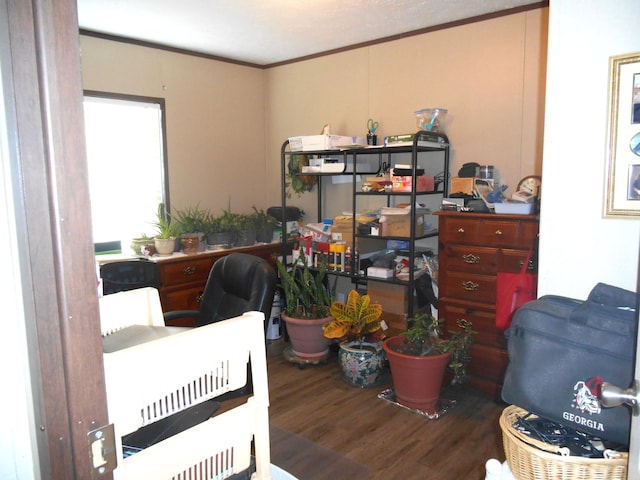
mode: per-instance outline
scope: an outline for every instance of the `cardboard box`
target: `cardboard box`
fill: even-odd
[[[411,231],[411,218],[408,210],[406,215],[383,215],[381,218],[381,236],[410,237]],[[416,214],[415,236],[419,236],[423,235],[424,229],[424,215],[421,213]]]
[[[393,176],[392,181],[393,185],[392,188],[394,192],[412,192],[412,176]],[[428,176],[422,175],[416,177],[417,186],[416,188],[416,192],[433,192],[435,187],[434,178],[433,176]]]
[[[383,310],[381,317],[380,316],[381,320],[385,322],[388,328],[384,333],[388,336],[394,336],[406,331],[408,328],[408,316],[406,313],[400,314],[387,312]]]
[[[403,285],[399,285],[371,280],[367,281],[367,293],[370,297],[372,302],[376,302],[381,304],[383,308],[383,312],[394,314],[405,315],[408,309],[408,287]]]
[[[450,193],[463,193],[467,194],[472,195],[474,190],[474,177],[451,177],[451,184]]]

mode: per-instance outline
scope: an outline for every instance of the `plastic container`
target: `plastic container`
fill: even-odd
[[[425,108],[415,112],[417,128],[421,130],[437,132],[445,132],[443,127],[447,116],[448,110],[441,108]]]

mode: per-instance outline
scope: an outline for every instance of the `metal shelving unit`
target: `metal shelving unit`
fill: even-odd
[[[357,212],[359,200],[377,198],[387,206],[394,206],[401,201],[415,206],[421,198],[436,196],[443,198],[448,195],[449,177],[449,140],[445,134],[433,132],[419,131],[414,134],[412,143],[393,146],[360,147],[328,150],[290,152],[288,140],[283,143],[281,150],[281,168],[283,217],[287,206],[286,185],[288,160],[291,155],[301,155],[338,158],[343,161],[345,168],[342,172],[322,173],[304,173],[304,175],[317,177],[317,203],[318,223],[322,218],[322,197],[323,193],[322,178],[340,175],[348,175],[352,177],[352,212]],[[412,188],[410,192],[363,192],[358,177],[379,175],[386,168],[391,168],[398,163],[411,165]],[[437,228],[416,236],[416,215],[411,215],[409,237],[370,235],[358,233],[355,214],[354,216],[352,245],[357,246],[359,239],[391,240],[408,241],[409,246],[408,250],[410,259],[415,258],[416,250],[415,241],[438,236]],[[429,171],[443,166],[435,185],[435,192],[416,192],[419,162],[428,162]],[[410,269],[407,281],[397,279],[371,278],[372,280],[406,286],[410,289],[409,299],[413,298],[415,287],[414,269]],[[367,283],[368,277],[357,273],[328,272],[350,277],[354,283]],[[283,239],[287,239],[286,222],[282,217],[283,231]],[[413,313],[413,302],[409,301],[407,314],[411,317]],[[427,163],[423,164],[427,172]],[[283,255],[287,254],[283,246]],[[350,163],[352,168],[346,169]]]

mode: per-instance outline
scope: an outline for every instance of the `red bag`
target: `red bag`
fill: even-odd
[[[530,250],[526,260],[523,265],[521,272],[517,273],[497,272],[496,328],[504,330],[510,327],[513,316],[515,312],[520,306],[529,301],[537,299],[537,284],[538,274],[527,272],[533,250]]]

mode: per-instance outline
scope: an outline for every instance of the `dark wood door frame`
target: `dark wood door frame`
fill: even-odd
[[[0,0],[0,8],[6,13],[8,42],[2,50],[3,84],[7,85],[5,101],[11,113],[8,124],[8,134],[16,152],[11,158],[15,191],[15,210],[20,241],[19,251],[32,383],[38,452],[42,478],[63,479],[89,479],[92,472],[86,433],[108,423],[92,239],[82,105],[82,89],[76,4],[75,0]],[[107,474],[101,478],[111,479],[113,475]]]

